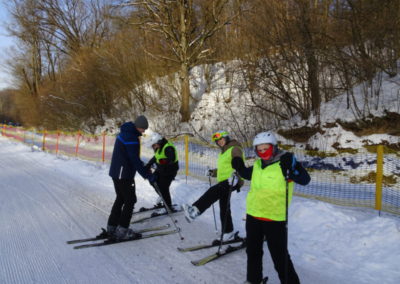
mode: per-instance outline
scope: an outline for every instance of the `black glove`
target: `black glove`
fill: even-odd
[[[231,163],[233,168],[237,171],[239,171],[245,167],[245,165],[243,159],[239,157],[235,157],[233,158]]]
[[[240,192],[240,188],[243,186],[244,182],[240,177],[240,175],[236,172],[234,172],[232,176],[226,181],[228,181],[228,185],[231,187],[231,191],[235,191]]]
[[[151,172],[151,166],[153,165],[149,164],[146,164],[144,167],[146,172],[150,174]]]
[[[217,169],[210,169],[208,170],[206,175],[212,177],[217,177]]]
[[[148,180],[151,185],[155,183],[157,180],[157,175],[156,173],[152,173],[154,174],[150,174],[148,177]]]
[[[293,175],[295,170],[296,162],[295,156],[291,153],[288,152],[286,153],[280,157],[280,163],[282,171],[283,174],[286,179],[289,170],[289,177]]]
[[[243,180],[239,178],[237,183],[232,187],[232,191],[237,190],[235,191],[240,192],[241,187],[243,186],[244,182]]]
[[[144,166],[147,172],[149,172],[155,163],[156,159],[155,161],[155,157],[154,157],[150,159],[145,166]]]

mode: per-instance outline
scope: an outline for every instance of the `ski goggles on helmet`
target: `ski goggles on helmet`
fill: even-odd
[[[211,139],[212,139],[213,142],[215,142],[219,140],[224,137],[228,136],[228,133],[224,131],[222,132],[217,132],[213,134]]]

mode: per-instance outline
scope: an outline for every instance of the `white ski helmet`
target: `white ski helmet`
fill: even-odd
[[[158,133],[155,132],[151,134],[150,142],[149,143],[151,146],[155,144],[158,144],[160,140],[162,140],[163,137]]]
[[[266,144],[271,144],[276,146],[277,144],[277,140],[275,136],[272,132],[268,131],[266,132],[262,132],[258,134],[254,137],[253,143],[253,147],[256,147],[257,145]]]

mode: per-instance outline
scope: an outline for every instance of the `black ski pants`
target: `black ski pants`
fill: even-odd
[[[135,190],[135,183],[134,179],[114,179],[113,177],[113,181],[116,194],[116,198],[112,207],[110,215],[108,221],[108,225],[113,226],[121,226],[128,229],[130,222],[134,206],[137,200]]]
[[[300,283],[299,279],[289,255],[286,246],[286,229],[284,221],[265,221],[257,219],[247,214],[246,221],[246,238],[247,246],[246,250],[247,254],[247,281],[254,283],[260,283],[263,278],[262,272],[263,270],[262,262],[263,254],[263,243],[265,239],[275,268],[277,272],[281,283],[284,283],[285,275],[285,254],[288,253],[288,284],[296,284]]]
[[[160,193],[166,204],[171,210],[172,208],[172,202],[170,192],[170,186],[176,175],[177,174],[173,175],[159,175],[157,179],[157,184],[159,188],[160,192]]]
[[[231,188],[227,179],[209,188],[193,205],[197,207],[201,214],[207,209],[215,202],[219,200],[220,209],[220,213],[221,227],[224,228],[223,233],[228,233],[233,231],[233,226],[230,205],[230,192]],[[226,221],[225,226],[224,223],[225,219]]]

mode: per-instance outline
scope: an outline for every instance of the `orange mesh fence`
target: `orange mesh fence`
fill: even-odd
[[[23,142],[25,141],[25,129],[21,127],[17,127],[9,126],[4,125],[3,128],[2,135],[3,135],[7,137],[18,141]]]
[[[346,206],[375,208],[375,209],[400,215],[400,152],[385,148],[377,153],[377,149],[382,146],[371,146],[368,152],[355,150],[349,153],[325,152],[309,151],[293,148],[287,150],[295,153],[297,158],[309,172],[312,178],[308,186],[295,186],[295,194],[309,198],[313,198],[340,205]],[[104,135],[95,136],[82,133],[49,133],[2,125],[1,135],[36,146],[51,152],[96,161],[110,162],[116,136]],[[204,180],[207,169],[216,168],[218,156],[220,150],[211,144],[207,144],[186,136],[171,139],[177,148],[179,160],[180,174],[193,176]],[[141,152],[141,158],[145,163],[155,154],[151,147],[142,143]],[[245,162],[249,166],[253,164],[254,152],[252,148],[245,148],[246,157],[251,158]]]
[[[110,163],[111,161],[112,154],[115,141],[116,137],[115,136],[105,135],[104,139],[105,141],[105,162]]]
[[[78,138],[79,138],[78,152],[77,155],[81,158],[94,161],[102,161],[103,147],[103,142],[102,135],[87,135],[80,133]]]
[[[59,145],[60,133],[58,132],[56,133],[44,133],[45,138],[44,141],[44,145],[42,148],[47,151],[57,154],[58,154],[59,150]]]

